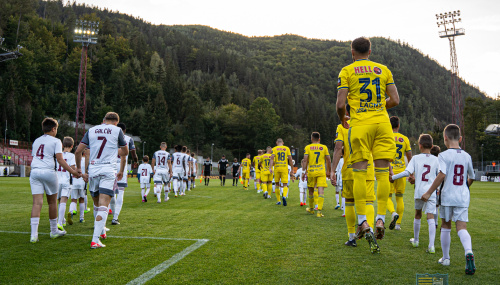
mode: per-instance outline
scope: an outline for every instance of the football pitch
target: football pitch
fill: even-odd
[[[382,254],[371,254],[365,240],[359,240],[357,248],[343,246],[347,238],[346,224],[340,209],[335,211],[335,189],[330,185],[325,192],[324,219],[307,214],[304,207],[299,207],[299,194],[297,182],[291,184],[287,207],[277,206],[275,196],[266,200],[253,189],[253,180],[247,192],[241,187],[232,187],[229,179],[224,187],[219,187],[219,180],[212,180],[208,187],[198,183],[196,189],[177,199],[171,194],[170,201],[158,204],[150,191],[148,203],[142,203],[137,179],[131,178],[125,193],[124,204],[120,219],[121,225],[113,226],[108,218],[108,239],[104,240],[106,248],[90,250],[93,222],[92,211],[85,215],[86,222],[65,226],[69,235],[53,240],[49,238],[48,206],[44,200],[39,229],[39,243],[29,243],[31,201],[32,200],[28,178],[1,178],[0,183],[0,284],[11,284],[156,284],[415,284],[417,273],[440,273],[449,275],[449,284],[498,284],[500,275],[500,239],[497,233],[500,215],[500,183],[475,182],[472,186],[468,229],[471,235],[477,270],[474,276],[465,275],[464,251],[454,228],[452,229],[451,266],[445,267],[436,262],[442,256],[438,231],[436,235],[436,254],[426,254],[428,239],[427,223],[423,220],[420,235],[420,248],[413,248],[409,241],[413,234],[413,185],[407,185],[405,197],[405,211],[401,231],[386,231],[386,238],[379,242]]]

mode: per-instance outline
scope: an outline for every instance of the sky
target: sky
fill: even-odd
[[[426,0],[414,1],[400,0],[358,1],[316,0],[303,1],[261,0],[246,1],[237,0],[77,0],[76,3],[84,3],[139,17],[152,24],[177,25],[200,24],[249,36],[271,36],[285,34],[294,34],[310,38],[333,40],[350,41],[359,36],[373,37],[378,36],[404,41],[437,61],[446,68],[450,69],[449,41],[438,36],[440,30],[437,26],[435,14],[460,10],[462,21],[458,27],[465,28],[465,35],[455,38],[460,76],[467,82],[477,87],[489,96],[493,97],[500,93],[500,68],[500,0]],[[376,53],[375,45],[372,52]]]

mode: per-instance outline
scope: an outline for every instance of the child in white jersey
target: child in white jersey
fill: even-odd
[[[69,166],[63,158],[62,147],[61,141],[55,137],[57,134],[58,124],[56,120],[52,118],[45,118],[42,123],[42,129],[44,135],[36,139],[33,144],[32,152],[33,160],[31,166],[30,183],[33,199],[33,204],[31,214],[31,234],[30,241],[35,244],[38,240],[38,227],[40,218],[40,214],[43,203],[43,194],[46,194],[47,200],[49,207],[50,237],[55,238],[66,235],[66,231],[62,231],[57,228],[57,204],[58,178],[56,170],[56,160],[61,166],[61,167],[78,178],[80,177],[79,173]]]
[[[73,178],[72,190],[71,195],[72,201],[70,206],[69,213],[71,217],[76,214],[77,204],[79,201],[79,219],[80,223],[84,223],[84,215],[86,208],[85,200],[86,194],[86,184],[83,178]],[[84,170],[86,169],[85,164],[85,154],[86,150],[82,153],[82,157],[81,164],[82,174],[85,174]]]
[[[465,269],[465,273],[471,275],[475,273],[475,267],[474,256],[472,250],[471,237],[467,230],[468,214],[468,209],[470,201],[470,186],[473,182],[474,176],[472,161],[470,155],[460,148],[460,143],[462,139],[460,133],[460,129],[457,125],[451,124],[444,129],[444,140],[447,150],[439,154],[439,173],[427,192],[420,198],[424,201],[428,201],[433,193],[443,181],[445,182],[440,194],[441,205],[440,206],[440,215],[442,219],[441,234],[441,244],[443,256],[438,262],[445,266],[450,266],[450,257],[449,253],[451,241],[451,221],[455,222],[457,233],[460,239],[464,249],[466,262]]]
[[[64,221],[66,210],[66,204],[70,193],[71,187],[71,179],[70,175],[61,165],[57,163],[56,166],[57,170],[59,187],[58,192],[59,205],[58,226],[60,230],[64,231],[63,224],[65,227],[65,221]],[[63,158],[67,163],[71,167],[76,170],[75,163],[75,156],[71,151],[74,145],[74,140],[70,137],[64,137],[63,142]],[[70,226],[73,224],[71,212],[68,212],[67,222]]]
[[[429,188],[435,179],[438,173],[439,165],[438,158],[430,153],[430,151],[433,145],[433,140],[431,136],[427,134],[422,134],[419,138],[419,148],[421,153],[412,157],[405,170],[398,174],[392,176],[392,181],[415,174],[415,190],[414,194],[415,204],[414,233],[414,237],[410,241],[414,247],[419,247],[419,235],[421,223],[422,210],[426,211],[428,224],[429,238],[429,244],[427,250],[428,253],[435,254],[435,249],[434,245],[436,230],[434,216],[436,213],[436,195],[433,193],[430,197],[427,202],[422,201],[420,198]]]
[[[141,196],[143,197],[142,202],[147,202],[147,196],[149,193],[150,189],[150,185],[151,173],[153,173],[151,166],[148,162],[149,162],[149,158],[146,154],[143,158],[143,163],[139,166],[138,171],[140,178]],[[160,203],[161,195],[157,195],[158,197],[158,203]]]

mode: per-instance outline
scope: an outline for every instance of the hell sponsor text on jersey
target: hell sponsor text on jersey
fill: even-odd
[[[354,67],[355,74],[362,74],[369,73],[373,73],[372,68],[371,70],[371,66],[360,66],[358,67]],[[377,67],[375,67],[376,70],[380,69]]]
[[[108,128],[104,128],[106,129],[97,129],[96,128],[95,133],[99,133],[110,134],[112,133],[112,130]]]
[[[275,150],[280,151],[286,151],[286,148],[279,148],[279,147]]]
[[[314,164],[310,165],[310,168],[308,169],[317,168],[321,168],[324,166],[322,165],[312,165]]]
[[[310,150],[323,150],[323,147],[319,146],[314,146],[310,147]]]

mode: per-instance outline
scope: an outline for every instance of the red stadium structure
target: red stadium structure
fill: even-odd
[[[82,136],[85,132],[86,103],[86,90],[87,56],[88,48],[90,44],[97,44],[97,38],[99,22],[95,22],[82,20],[76,20],[74,42],[78,42],[82,43],[82,49],[80,69],[79,76],[77,102],[75,124],[75,143],[79,142],[79,132]],[[80,133],[80,129],[84,131]]]
[[[464,133],[463,108],[463,99],[461,93],[459,73],[457,57],[455,45],[455,37],[458,36],[465,35],[465,30],[462,28],[457,28],[455,24],[461,22],[460,14],[460,10],[456,11],[436,14],[437,22],[438,27],[443,26],[444,30],[439,32],[439,36],[442,38],[449,38],[450,47],[451,80],[452,106],[452,123],[457,124],[462,130],[462,137]],[[462,149],[465,145],[464,140],[462,140]]]

